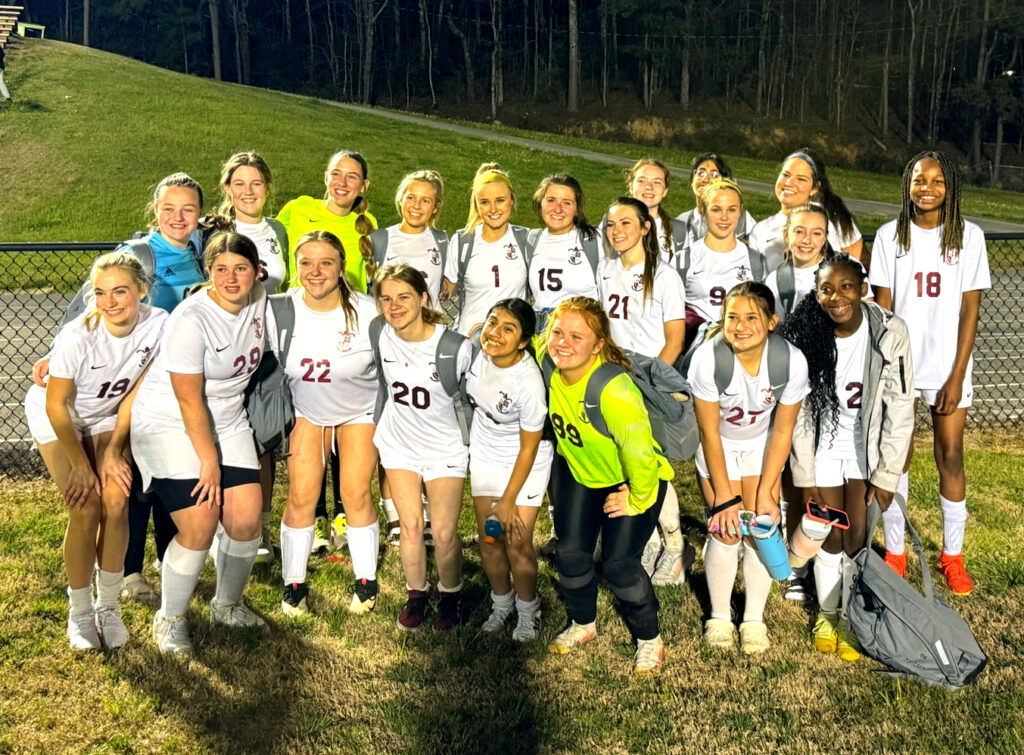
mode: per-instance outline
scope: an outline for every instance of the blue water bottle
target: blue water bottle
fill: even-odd
[[[741,523],[746,525],[744,534],[749,534],[753,536],[758,554],[772,578],[776,580],[788,579],[792,572],[787,549],[778,526],[770,515],[766,514],[754,517],[751,512],[742,512],[741,517]]]
[[[485,520],[484,531],[484,541],[489,544],[493,544],[503,536],[503,528],[496,515],[492,514]]]

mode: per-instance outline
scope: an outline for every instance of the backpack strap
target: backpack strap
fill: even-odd
[[[585,389],[584,398],[584,410],[591,425],[597,432],[606,437],[612,437],[600,407],[600,401],[603,391],[609,382],[618,375],[626,372],[621,366],[609,362],[605,362],[594,370],[589,379]]]
[[[714,373],[716,388],[719,394],[724,394],[732,380],[734,372],[734,353],[722,335],[718,333],[713,337],[715,362]]]
[[[789,380],[790,356],[788,344],[782,337],[772,333],[768,338],[766,345],[768,352],[767,364],[769,380],[777,406]]]
[[[455,331],[445,328],[438,342],[435,354],[435,362],[440,382],[447,395],[454,399],[456,417],[464,443],[468,445],[472,418],[472,410],[466,386],[468,371],[458,374],[458,355],[463,344],[467,339]]]
[[[455,292],[458,298],[460,311],[464,305],[465,297],[465,279],[475,240],[475,229],[468,232],[464,231],[459,231],[456,235],[456,241],[458,258],[457,277],[455,284]]]
[[[286,227],[279,221],[271,217],[264,218],[269,227],[274,231],[277,243],[285,265],[286,275],[285,283],[288,283],[287,276],[287,272],[290,268],[289,260],[290,250],[290,242]]]
[[[147,237],[134,237],[124,243],[130,250],[140,261],[144,269],[151,274],[155,274],[155,256]]]
[[[527,250],[531,258],[536,249],[540,236],[544,229],[542,228],[533,228],[528,230],[526,245],[523,251]]]
[[[759,282],[763,282],[765,278],[765,259],[763,255],[748,246],[748,258],[753,280]]]
[[[368,329],[368,334],[378,375],[378,393],[374,413],[374,423],[378,422],[388,397],[387,385],[382,366],[380,351],[380,341],[384,323],[383,315],[378,315],[369,322]]]
[[[284,367],[287,362],[287,357],[294,332],[296,315],[293,298],[285,293],[269,295],[268,301],[274,316],[278,334],[279,363]]]
[[[432,227],[429,230],[433,236],[434,240],[439,252],[441,261],[441,272],[443,277],[446,266],[446,262],[449,243],[449,237],[446,231]],[[383,258],[383,254],[380,256]]]
[[[599,242],[599,236],[596,232],[590,237],[581,232],[580,237],[583,250],[586,257],[596,279],[598,269],[600,262],[601,252]]]
[[[791,260],[787,260],[782,263],[776,272],[777,276],[777,285],[780,299],[783,306],[783,314],[787,314],[792,313],[795,296],[795,277],[794,266]]]
[[[530,260],[532,259],[533,249],[529,243],[529,238],[530,230],[525,227],[516,225],[510,225],[515,240],[522,254],[524,264],[528,276]]]
[[[545,385],[546,388],[550,388],[550,384],[553,376],[554,371],[556,368],[551,358],[546,351],[540,361],[540,366]]]
[[[373,257],[375,264],[379,267],[383,266],[389,239],[389,234],[387,228],[373,230],[369,236],[373,251]]]

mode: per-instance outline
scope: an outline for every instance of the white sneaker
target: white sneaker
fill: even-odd
[[[262,628],[266,626],[265,620],[242,602],[231,605],[219,605],[214,598],[210,603],[210,609],[211,623],[234,627],[258,627]]]
[[[597,637],[596,623],[580,624],[572,621],[569,626],[553,639],[548,648],[549,652],[555,654],[566,654]]]
[[[255,563],[273,563],[275,560],[275,553],[268,529],[264,527],[261,534],[261,540],[258,546]]]
[[[67,633],[70,646],[77,650],[100,650],[102,645],[96,627],[96,615],[90,608],[90,611],[68,616]]]
[[[483,623],[481,627],[481,631],[491,634],[501,632],[505,632],[512,621],[515,610],[515,603],[513,599],[508,605],[500,605],[492,601],[492,610],[489,616]]]
[[[153,624],[153,637],[160,652],[174,654],[189,654],[193,652],[193,647],[188,636],[188,624],[185,617],[165,617],[162,610],[159,610],[154,617]]]
[[[633,671],[634,675],[647,676],[660,674],[663,663],[664,651],[664,646],[661,636],[660,635],[650,640],[638,640],[634,660]]]
[[[125,576],[123,581],[119,597],[145,603],[155,600],[156,596],[151,586],[141,573],[137,572]]]
[[[123,646],[129,640],[129,633],[123,622],[119,605],[107,606],[96,606],[95,617],[95,625],[103,645],[109,650]]]
[[[542,624],[542,613],[539,605],[532,613],[524,611],[517,612],[517,622],[515,627],[512,632],[512,639],[517,642],[527,642],[535,640],[539,637]]]
[[[683,577],[683,568],[682,549],[674,550],[665,549],[662,553],[657,563],[657,567],[651,577],[652,584],[657,585],[678,585]]]
[[[311,554],[316,554],[328,551],[330,547],[330,528],[326,517],[316,517],[314,521],[314,536],[311,546]]]
[[[660,541],[648,541],[644,548],[641,560],[642,565],[645,571],[649,576],[653,577],[657,565],[662,551],[662,546]]]

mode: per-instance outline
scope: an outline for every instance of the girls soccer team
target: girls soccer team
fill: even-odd
[[[266,623],[241,600],[257,552],[271,551],[261,501],[273,479],[271,457],[259,460],[242,403],[243,389],[268,350],[283,364],[297,413],[288,455],[289,491],[280,529],[284,614],[308,613],[307,562],[326,517],[323,483],[329,457],[335,482],[335,531],[346,534],[355,579],[350,611],[375,610],[380,530],[369,491],[378,470],[390,538],[397,536],[408,596],[396,620],[401,629],[452,629],[464,622],[462,551],[457,526],[467,471],[493,607],[481,629],[530,642],[542,633],[533,528],[546,491],[557,536],[555,560],[569,622],[548,648],[566,654],[596,637],[597,557],[636,644],[635,673],[658,673],[665,654],[653,584],[678,584],[684,570],[674,472],[654,440],[642,396],[628,375],[632,353],[687,370],[701,438],[695,466],[709,524],[704,559],[711,603],[703,637],[714,648],[735,645],[731,595],[742,555],[746,599],[738,641],[746,654],[770,647],[763,612],[773,581],[740,523],[743,511],[781,521],[780,488],[787,461],[794,481],[790,510],[811,499],[848,512],[850,529],[833,531],[812,565],[819,609],[812,636],[815,649],[855,661],[860,651],[840,620],[842,576],[863,540],[868,503],[884,508],[887,563],[904,573],[903,523],[892,496],[907,493],[916,397],[931,407],[944,527],[942,569],[954,594],[973,590],[962,555],[966,517],[963,440],[981,292],[991,286],[983,233],[962,218],[956,167],[940,153],[920,153],[905,167],[900,217],[878,230],[869,274],[860,263],[861,237],[843,201],[830,188],[823,163],[803,150],[786,157],[775,185],[781,212],[755,225],[722,157],[708,152],[694,160],[690,177],[698,208],[673,221],[664,209],[670,171],[655,160],[639,160],[626,177],[630,195],[612,202],[598,232],[585,221],[582,186],[566,173],[545,177],[532,198],[543,227],[532,231],[510,223],[516,201],[510,175],[497,164],[482,165],[473,181],[468,222],[451,240],[435,225],[444,200],[442,179],[434,170],[409,173],[395,195],[401,222],[378,232],[366,200],[368,165],[356,152],[338,151],[327,164],[324,200],[300,196],[272,220],[264,215],[271,174],[260,155],[239,152],[223,166],[221,208],[205,222],[204,283],[190,295],[176,267],[141,260],[127,248],[97,259],[90,278],[92,306],[61,330],[26,404],[31,433],[70,510],[64,548],[70,604],[67,636],[75,649],[117,648],[129,639],[116,602],[127,570],[126,596],[146,597],[140,566],[146,528],[128,527],[128,510],[155,499],[178,531],[161,542],[161,604],[152,626],[163,652],[191,651],[185,613],[216,531],[213,621],[241,627]],[[154,197],[153,253],[194,262],[201,191],[186,175],[163,180]],[[427,539],[432,536],[437,570],[436,612],[427,567]],[[461,304],[452,330],[436,306],[448,299]],[[598,432],[587,415],[599,411],[609,433]]]

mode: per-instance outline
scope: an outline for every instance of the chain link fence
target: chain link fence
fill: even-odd
[[[46,473],[40,457],[33,449],[24,417],[23,400],[31,383],[32,365],[48,352],[62,315],[88,273],[92,260],[100,253],[116,248],[117,243],[0,244],[0,405],[0,475],[31,477]],[[984,428],[1014,428],[1024,414],[1024,331],[1018,328],[1017,304],[1024,296],[1024,234],[992,234],[986,234],[993,287],[983,300],[974,364],[975,399],[969,416],[972,426]],[[928,413],[922,409],[918,419],[920,427],[929,425]]]

